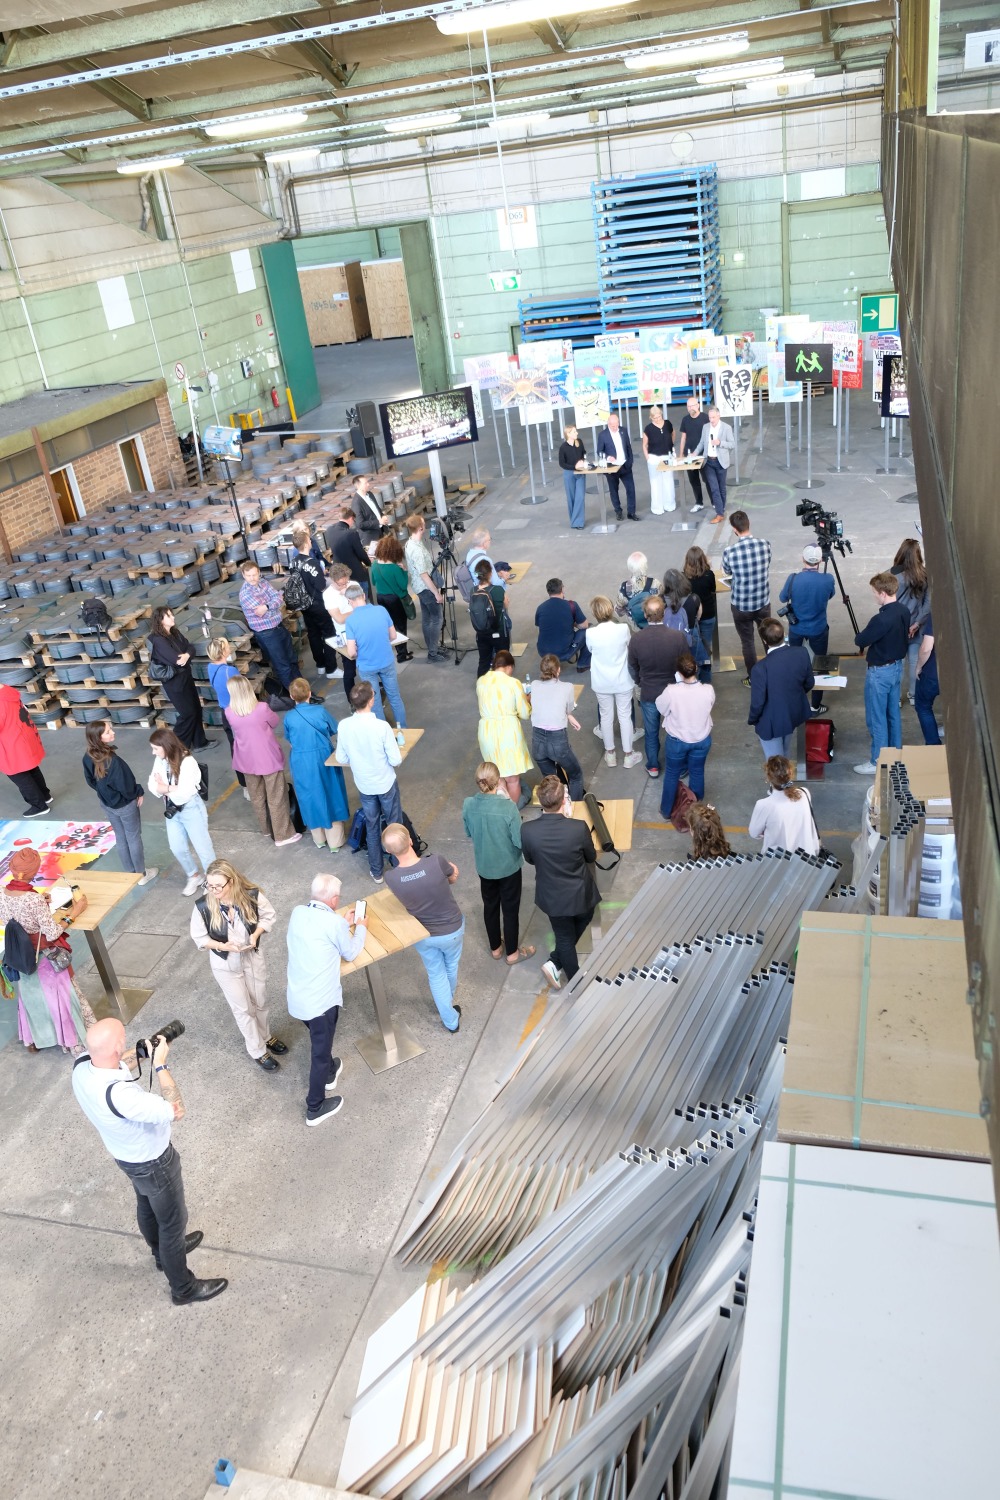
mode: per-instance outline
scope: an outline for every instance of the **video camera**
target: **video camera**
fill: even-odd
[[[183,1023],[175,1019],[157,1031],[150,1038],[140,1039],[136,1042],[135,1051],[137,1059],[150,1059],[160,1038],[170,1044],[186,1031]]]
[[[445,517],[433,516],[428,523],[428,535],[432,540],[444,543],[449,542],[455,533],[463,533],[466,529],[468,518],[467,512],[463,507],[457,506],[448,509]]]
[[[835,512],[826,510],[814,500],[804,499],[796,507],[795,514],[800,517],[803,527],[812,527],[816,534],[817,543],[823,552],[825,559],[834,548],[844,556],[853,550],[851,542],[843,536],[843,523]]]

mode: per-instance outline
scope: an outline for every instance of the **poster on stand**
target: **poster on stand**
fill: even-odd
[[[595,336],[595,349],[604,350],[607,356],[607,372],[612,399],[630,399],[638,394],[636,366],[639,348],[638,331],[631,331]]]
[[[519,344],[517,351],[518,364],[521,369],[541,369],[573,359],[572,340],[553,339]]]
[[[832,385],[842,389],[861,389],[863,376],[862,342],[858,336],[849,337],[836,336],[833,341],[833,368]]]
[[[880,394],[881,400],[881,413],[883,417],[909,418],[910,413],[906,382],[907,375],[905,358],[901,355],[886,355],[881,359],[882,373]]]
[[[637,383],[640,398],[647,403],[652,400],[669,401],[672,386],[685,386],[689,383],[688,362],[689,354],[682,327],[656,326],[639,330],[639,354],[637,360]]]
[[[803,386],[801,381],[787,381],[785,375],[784,352],[769,355],[767,363],[768,384],[767,386],[769,403],[797,403],[803,401]]]
[[[549,384],[547,370],[516,371],[512,369],[507,377],[499,381],[496,388],[499,399],[499,409],[512,409],[523,405],[548,404]]]
[[[789,340],[800,342],[808,340],[811,321],[806,314],[784,314],[768,317],[765,322],[765,340],[776,352],[783,353],[785,344]]]
[[[537,425],[546,425],[551,421],[553,414],[553,408],[549,403],[541,402],[522,404],[519,408],[520,421],[522,426]]]
[[[902,353],[901,337],[893,332],[888,334],[864,334],[865,350],[865,357],[874,359],[878,355],[898,355]]]
[[[751,416],[753,412],[753,372],[746,364],[737,366],[725,366],[717,371],[714,377],[715,403],[723,417],[734,417]]]
[[[784,353],[785,375],[786,381],[809,381],[815,384],[825,384],[830,382],[833,366],[833,344],[799,343],[788,340],[785,346]]]
[[[481,390],[493,390],[501,380],[508,377],[510,370],[510,356],[505,353],[496,353],[467,358],[462,361],[466,383],[478,385]]]
[[[858,333],[857,320],[836,320],[831,322],[824,322],[822,325],[821,342],[835,342],[850,335],[856,337]]]
[[[468,383],[472,398],[477,425],[481,427],[483,423],[483,410],[481,392],[479,385],[474,380],[466,383]]]
[[[685,339],[689,352],[689,368],[692,375],[713,375],[731,359],[731,352],[724,337],[716,334],[711,330],[703,329],[686,334]]]
[[[571,359],[564,359],[555,364],[550,364],[547,369],[549,392],[548,403],[557,409],[563,409],[572,405],[572,392],[573,368]]]
[[[572,392],[574,408],[574,423],[579,428],[605,426],[610,415],[610,397],[608,381],[603,377],[594,377],[589,379],[574,379]]]
[[[755,350],[764,347],[757,342],[756,334],[752,331],[748,331],[731,336],[735,364],[739,365],[754,366],[762,362],[755,354]]]

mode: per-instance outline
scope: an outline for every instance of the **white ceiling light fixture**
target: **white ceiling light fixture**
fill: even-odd
[[[669,69],[693,71],[695,67],[707,62],[737,56],[749,50],[750,43],[748,33],[742,32],[712,38],[694,39],[653,49],[645,49],[629,53],[622,60],[626,68],[635,71]]]
[[[747,80],[771,77],[782,73],[784,69],[783,57],[750,62],[732,67],[723,67],[697,71],[696,82],[703,86],[723,85],[732,82],[743,82]]]
[[[274,164],[278,165],[314,159],[320,155],[321,150],[320,146],[290,147],[286,150],[273,152],[265,154],[265,161],[269,164]]]
[[[550,120],[550,113],[543,111],[537,111],[498,116],[485,122],[488,129],[499,130],[509,128],[513,130],[522,130],[534,125],[544,123]]]
[[[393,120],[386,120],[381,123],[385,131],[392,134],[420,134],[428,131],[459,124],[463,121],[459,111],[442,111],[435,113],[430,113]]]
[[[443,35],[460,36],[507,27],[522,26],[565,16],[578,16],[585,13],[615,9],[634,4],[634,0],[504,0],[504,3],[452,13],[435,17],[435,24]]]
[[[124,160],[117,163],[117,172],[122,175],[144,175],[151,172],[176,168],[185,165],[185,158],[181,156],[170,156],[159,158]]]
[[[204,127],[206,134],[213,139],[231,140],[260,135],[264,131],[275,131],[290,130],[308,123],[308,115],[303,110],[270,115],[259,115],[253,118],[218,122]]]

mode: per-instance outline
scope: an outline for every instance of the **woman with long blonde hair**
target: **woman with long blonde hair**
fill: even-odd
[[[274,733],[280,720],[268,705],[257,700],[252,685],[240,675],[229,681],[230,705],[224,712],[234,735],[233,769],[244,773],[250,801],[262,833],[273,838],[277,848],[300,840],[291,822],[283,753]]]
[[[226,859],[215,859],[206,870],[204,894],[195,902],[190,921],[190,935],[198,948],[209,953],[211,971],[228,1004],[244,1038],[248,1054],[264,1071],[275,1072],[279,1066],[273,1054],[284,1055],[288,1046],[269,1032],[265,961],[260,949],[261,937],[272,929],[277,913],[265,895]]]

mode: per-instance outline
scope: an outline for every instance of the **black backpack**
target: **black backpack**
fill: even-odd
[[[470,618],[474,629],[477,633],[493,632],[496,627],[497,615],[495,605],[489,589],[481,590],[477,588],[472,594],[469,601]]]
[[[33,975],[37,970],[41,939],[40,932],[36,944],[18,920],[11,918],[6,922],[2,965],[8,979],[12,981],[24,975]]]
[[[301,570],[293,565],[290,569],[284,591],[283,596],[286,608],[293,611],[300,611],[309,607],[313,600]]]

